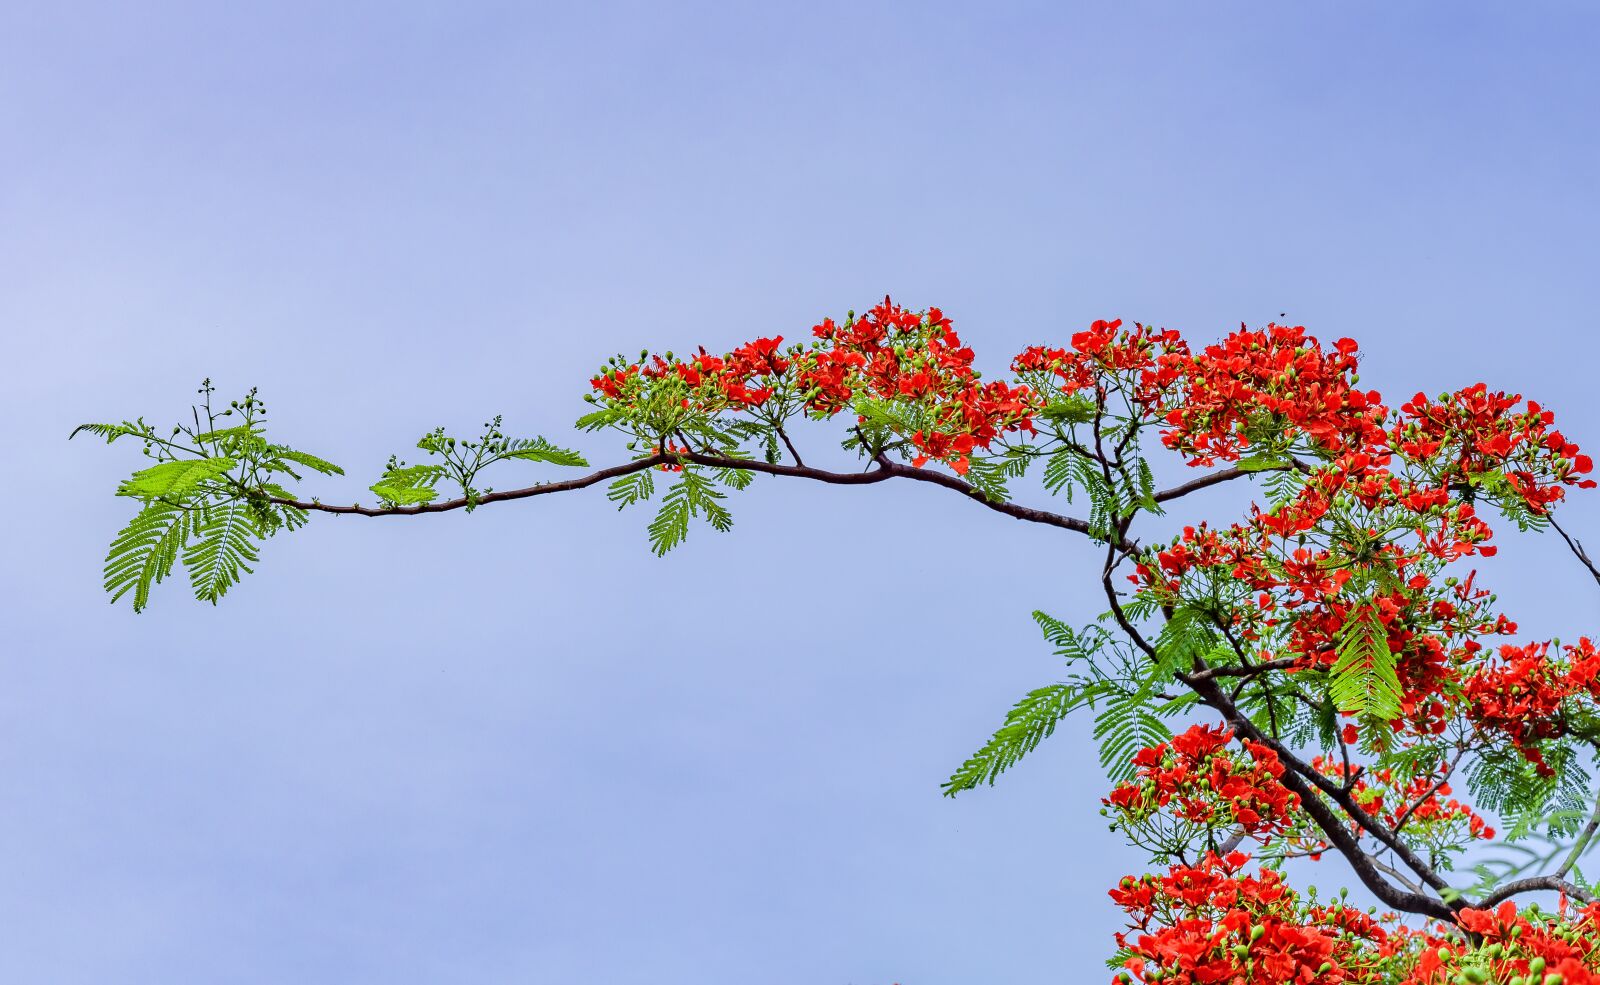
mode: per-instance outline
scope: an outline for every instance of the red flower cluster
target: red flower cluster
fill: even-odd
[[[1459,666],[1483,648],[1479,638],[1516,632],[1516,624],[1489,609],[1493,597],[1476,587],[1476,575],[1448,579],[1438,573],[1445,564],[1469,556],[1495,553],[1486,542],[1494,534],[1470,503],[1452,499],[1447,490],[1379,470],[1372,456],[1354,451],[1315,469],[1294,497],[1267,511],[1254,507],[1248,520],[1219,530],[1203,525],[1186,527],[1170,546],[1149,553],[1131,578],[1143,594],[1165,605],[1180,604],[1186,592],[1206,596],[1219,584],[1253,593],[1255,605],[1233,608],[1231,630],[1238,640],[1260,646],[1263,659],[1297,654],[1304,669],[1329,669],[1337,662],[1341,636],[1356,619],[1373,619],[1381,626],[1401,684],[1400,718],[1421,734],[1438,734],[1446,727],[1462,673]],[[1387,573],[1375,586],[1372,574]]]
[[[1299,899],[1275,870],[1263,869],[1255,877],[1241,872],[1248,858],[1236,852],[1223,859],[1209,853],[1195,865],[1173,865],[1166,874],[1124,878],[1109,894],[1131,917],[1129,931],[1117,934],[1117,943],[1132,954],[1114,983],[1133,981],[1165,985],[1347,983],[1354,985],[1456,985],[1463,982],[1518,982],[1551,985],[1600,985],[1600,903],[1569,913],[1564,900],[1558,912],[1523,911],[1507,900],[1492,911],[1465,908],[1456,914],[1456,928],[1412,929],[1395,924],[1393,915],[1377,918],[1339,903],[1321,906]]]
[[[1478,938],[1471,946],[1457,936],[1427,935],[1414,964],[1400,985],[1449,985],[1461,981],[1516,981],[1568,985],[1600,985],[1600,903],[1572,913],[1522,913],[1508,900],[1493,911],[1465,909],[1456,914],[1458,924]]]
[[[819,417],[831,417],[847,409],[859,397],[915,403],[926,424],[906,436],[917,451],[914,461],[919,467],[931,459],[947,462],[960,474],[969,470],[972,452],[988,448],[1004,433],[1033,431],[1032,419],[1042,405],[1037,394],[1026,385],[982,381],[973,366],[974,356],[938,307],[919,314],[885,300],[859,317],[851,316],[841,325],[828,318],[812,329],[817,342],[780,351],[781,337],[759,339],[719,356],[702,349],[686,361],[660,355],[642,356],[636,363],[615,360],[589,381],[594,392],[611,406],[632,410],[663,406],[657,397],[667,395],[666,404],[692,414],[747,411],[767,405],[781,390],[798,394],[799,402],[783,404],[785,409],[801,406]]]
[[[1363,769],[1348,788],[1368,816],[1395,830],[1404,821],[1403,832],[1410,832],[1415,840],[1423,840],[1438,845],[1475,839],[1493,840],[1497,831],[1468,805],[1452,797],[1452,786],[1438,780],[1445,767],[1441,763],[1441,774],[1420,773],[1403,782],[1388,768]],[[1312,758],[1312,765],[1326,775],[1342,781],[1349,776],[1344,763],[1326,755]],[[1351,828],[1361,834],[1361,826],[1352,821]]]
[[[1124,824],[1137,824],[1158,811],[1169,810],[1177,819],[1200,826],[1229,829],[1239,828],[1264,843],[1292,825],[1299,798],[1278,782],[1284,770],[1275,751],[1247,739],[1241,743],[1244,755],[1230,755],[1225,748],[1234,736],[1233,731],[1196,724],[1167,743],[1142,749],[1133,759],[1137,779],[1117,786],[1102,803],[1115,810]]]
[[[826,417],[840,412],[860,393],[882,400],[908,400],[922,403],[930,415],[930,424],[909,436],[919,453],[913,463],[919,467],[931,458],[946,462],[959,473],[967,472],[973,449],[987,449],[1002,433],[1033,430],[1032,419],[1038,408],[1038,397],[1026,386],[1014,387],[1002,382],[982,383],[972,365],[975,354],[961,342],[950,321],[937,307],[917,314],[886,299],[862,316],[849,318],[842,326],[827,318],[812,331],[824,345],[804,353],[798,375],[810,410]]]
[[[1301,901],[1274,869],[1263,869],[1253,876],[1241,872],[1249,857],[1237,852],[1222,858],[1210,852],[1196,866],[1174,865],[1167,874],[1125,878],[1109,895],[1130,917],[1130,930],[1117,934],[1117,944],[1133,953],[1125,964],[1128,972],[1113,981],[1191,985],[1252,982],[1289,983],[1366,983],[1380,980],[1369,972],[1373,958],[1389,952],[1390,934],[1376,919],[1344,905],[1316,906]]]
[[[591,379],[592,389],[606,397],[626,405],[636,405],[650,383],[673,381],[681,385],[683,407],[710,413],[727,408],[737,409],[762,405],[773,395],[773,382],[787,372],[790,362],[778,350],[782,337],[758,339],[722,356],[711,355],[702,347],[686,362],[655,355],[645,362],[609,367]]]
[[[1464,695],[1472,717],[1480,726],[1504,733],[1543,776],[1552,774],[1538,743],[1565,735],[1569,731],[1571,702],[1577,699],[1600,700],[1600,654],[1587,636],[1576,645],[1565,645],[1561,659],[1551,659],[1547,642],[1521,646],[1505,645],[1500,648],[1500,661],[1482,668],[1466,680]]]
[[[1180,378],[1184,359],[1190,351],[1176,331],[1155,329],[1138,323],[1132,330],[1123,330],[1120,320],[1094,322],[1089,330],[1073,334],[1069,349],[1032,346],[1014,358],[1012,371],[1038,381],[1038,388],[1051,387],[1066,395],[1089,389],[1103,393],[1107,388],[1107,376],[1115,376],[1142,416],[1152,413],[1161,406],[1173,384]]]
[[[1532,401],[1518,411],[1521,395],[1491,392],[1481,383],[1431,400],[1420,392],[1400,408],[1401,418],[1387,436],[1393,447],[1411,460],[1431,462],[1434,479],[1442,485],[1465,482],[1488,473],[1499,472],[1533,512],[1542,513],[1564,497],[1566,485],[1592,489],[1597,483],[1580,477],[1593,469],[1592,460],[1552,427],[1554,414]]]
[[[1193,466],[1236,460],[1246,448],[1265,443],[1287,443],[1302,434],[1319,448],[1334,453],[1369,447],[1380,441],[1386,411],[1377,392],[1356,390],[1356,343],[1341,338],[1328,353],[1300,327],[1272,325],[1259,331],[1241,330],[1183,361],[1181,385],[1164,417],[1171,428],[1163,433],[1163,443],[1183,454]]]

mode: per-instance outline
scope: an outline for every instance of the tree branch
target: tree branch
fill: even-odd
[[[659,453],[624,464],[596,471],[580,478],[488,493],[476,499],[477,506],[555,493],[573,491],[656,466],[684,461],[705,466],[736,469],[843,485],[868,485],[894,478],[903,478],[932,484],[954,491],[992,510],[1017,519],[1087,534],[1090,530],[1087,521],[1013,503],[992,501],[968,482],[943,473],[904,465],[880,457],[877,467],[863,472],[835,472],[818,468],[691,452]],[[469,506],[466,497],[408,506],[342,506],[319,502],[272,497],[269,502],[311,512],[367,516],[402,516],[448,512]]]
[[[1553,875],[1559,878],[1563,878],[1569,873],[1586,850],[1600,827],[1600,797],[1597,797],[1595,808],[1581,832],[1575,840],[1568,854],[1561,865]]]
[[[1264,472],[1279,471],[1299,471],[1309,473],[1312,469],[1312,465],[1292,457],[1290,461],[1280,466],[1251,470],[1244,470],[1236,466],[1210,473],[1168,489],[1157,492],[1152,497],[1155,502],[1160,503],[1174,500],[1204,489],[1239,478]]]
[[[1318,789],[1330,796],[1349,817],[1388,847],[1429,886],[1440,892],[1449,886],[1435,871],[1356,804],[1350,796],[1297,757],[1279,741],[1261,731],[1227,698],[1215,680],[1182,674],[1182,678],[1206,704],[1221,713],[1239,733],[1274,750],[1287,767],[1279,781],[1299,798],[1301,805],[1322,830],[1331,845],[1343,854],[1360,879],[1382,902],[1399,910],[1448,920],[1465,902],[1451,903],[1400,888],[1387,881],[1346,824],[1318,795]]]
[[[1234,467],[1207,474],[1168,489],[1155,492],[1152,498],[1155,502],[1160,503],[1171,501],[1201,490],[1252,474],[1253,473]]]
[[[1189,676],[1189,680],[1205,680],[1217,677],[1251,677],[1265,672],[1290,668],[1301,662],[1300,658],[1286,657],[1247,666],[1229,666],[1213,667]]]
[[[1478,909],[1488,909],[1521,893],[1540,890],[1561,892],[1586,904],[1594,901],[1595,897],[1580,887],[1563,879],[1553,876],[1539,876],[1517,880],[1509,883],[1485,897],[1474,906]]]
[[[1393,829],[1397,836],[1416,811],[1439,792],[1449,780],[1459,765],[1468,748],[1464,745],[1458,751],[1455,758],[1435,783],[1423,794],[1410,804],[1396,820]]]
[[[527,498],[535,496],[581,489],[604,481],[676,461],[677,455],[658,453],[649,457],[594,472],[577,479],[539,484],[530,487],[489,493],[477,498],[477,505]],[[343,506],[278,497],[269,497],[268,502],[309,512],[375,517],[413,515],[448,512],[467,507],[470,501],[464,497],[409,506],[388,506],[366,507],[358,505]]]
[[[1557,523],[1552,514],[1551,519],[1551,525],[1560,535],[1574,555],[1586,568],[1599,584],[1600,582],[1600,570],[1587,554],[1580,542],[1569,536],[1565,530]]]

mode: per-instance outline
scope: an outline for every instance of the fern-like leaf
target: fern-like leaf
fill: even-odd
[[[683,486],[679,484],[670,489],[660,509],[647,529],[652,550],[658,556],[662,556],[686,540],[691,511],[688,499],[683,493]]]
[[[1070,502],[1070,484],[1073,478],[1074,461],[1079,457],[1076,451],[1069,447],[1064,447],[1051,454],[1046,461],[1042,482],[1049,493],[1054,494],[1066,490]]]
[[[1141,749],[1157,745],[1171,738],[1171,733],[1151,705],[1151,695],[1146,688],[1137,691],[1112,695],[1096,719],[1093,735],[1099,744],[1100,761],[1109,778],[1115,782],[1127,781],[1135,775],[1132,758]]]
[[[589,464],[583,456],[575,451],[559,447],[542,437],[536,437],[532,439],[518,439],[509,443],[511,449],[504,453],[504,457],[571,467],[583,467]]]
[[[136,472],[118,488],[118,495],[149,499],[153,498],[176,499],[188,494],[201,484],[234,468],[237,463],[235,459],[225,456],[200,459],[186,459],[164,462]]]
[[[654,494],[655,484],[650,470],[644,470],[619,477],[608,486],[607,497],[610,501],[617,503],[619,510],[649,499]]]
[[[338,466],[319,457],[287,447],[276,446],[271,450],[281,460],[298,464],[306,467],[325,475],[344,475],[344,470]]]
[[[702,517],[721,533],[732,528],[732,516],[721,503],[726,495],[714,487],[710,480],[693,468],[686,468],[678,481],[665,496],[660,510],[648,529],[652,550],[660,557],[686,540],[690,518]]]
[[[439,495],[434,485],[446,474],[442,467],[430,465],[400,466],[391,464],[378,482],[368,488],[382,500],[402,506],[429,502]]]
[[[1088,704],[1096,689],[1058,683],[1030,691],[1007,713],[1003,724],[985,744],[962,764],[942,786],[947,797],[986,783],[992,786],[1000,774],[1010,769],[1054,732],[1058,723],[1074,710]]]
[[[147,434],[147,429],[141,424],[125,421],[119,424],[101,423],[88,423],[77,426],[69,435],[69,441],[81,431],[89,433],[105,439],[107,444],[112,444],[119,438],[128,436],[143,437]]]
[[[1076,708],[1092,704],[1105,690],[1105,682],[1094,681],[1082,684],[1058,683],[1030,691],[1008,712],[1002,725],[984,745],[963,763],[943,785],[945,796],[951,796],[984,783],[993,785],[999,775],[1012,767],[1053,733],[1058,723]],[[1031,614],[1047,640],[1055,647],[1055,654],[1071,664],[1091,661],[1090,649],[1073,629],[1060,620],[1042,611]]]
[[[104,583],[113,603],[131,591],[134,611],[139,612],[147,605],[152,585],[160,583],[171,571],[190,533],[193,511],[185,506],[161,501],[154,501],[147,504],[112,541],[105,562]]]
[[[1353,713],[1372,720],[1387,721],[1399,715],[1402,692],[1396,669],[1397,661],[1388,644],[1387,630],[1377,612],[1369,607],[1362,607],[1352,612],[1339,632],[1336,651],[1337,658],[1331,672],[1330,694],[1340,711]]]
[[[206,508],[194,531],[194,541],[184,550],[183,557],[196,599],[214,604],[244,575],[253,571],[251,567],[259,558],[255,541],[260,537],[254,514],[244,500],[229,500]]]

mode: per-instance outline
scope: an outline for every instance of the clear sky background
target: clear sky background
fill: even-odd
[[[74,423],[136,415],[175,420],[208,374],[230,395],[261,386],[280,438],[343,463],[352,477],[316,486],[326,499],[355,499],[390,455],[438,423],[466,431],[497,411],[514,431],[567,439],[590,373],[608,353],[790,335],[882,296],[945,307],[993,371],[1019,349],[1115,315],[1183,329],[1199,342],[1277,316],[1364,343],[1366,380],[1397,397],[1485,380],[1549,402],[1577,441],[1600,448],[1595,392],[1600,21],[1590,4],[319,4],[81,4],[9,2],[0,5],[0,437],[6,452],[0,655],[0,981],[37,983],[712,983],[960,985],[1098,981],[1119,919],[1104,890],[1144,861],[1104,829],[1087,723],[1072,723],[998,787],[947,801],[938,786],[1019,695],[1060,672],[1027,616],[1036,607],[1079,621],[1095,613],[1087,547],[923,488],[827,489],[763,479],[737,501],[735,534],[700,531],[665,561],[648,554],[644,512],[617,515],[599,491],[416,521],[332,520],[268,545],[261,571],[216,609],[168,584],[145,615],[103,602],[99,559],[130,510],[110,494],[137,450],[64,440]],[[1532,636],[1596,628],[1594,587],[1551,545],[1508,538],[1491,577]],[[1569,511],[1577,533],[1600,544],[1594,497]],[[573,440],[600,463],[624,454],[604,437]],[[1335,886],[1348,874],[1330,859],[1315,880]]]

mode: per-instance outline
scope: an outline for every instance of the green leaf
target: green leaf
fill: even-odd
[[[878,428],[902,434],[917,430],[922,423],[921,408],[904,401],[894,400],[883,400],[867,397],[858,397],[852,404],[852,409],[863,419],[860,423],[869,428]]]
[[[585,458],[577,452],[556,446],[542,437],[536,437],[531,440],[512,442],[512,450],[504,453],[505,457],[572,467],[583,467],[589,464]]]
[[[1570,835],[1576,831],[1592,797],[1589,774],[1578,762],[1571,745],[1549,743],[1541,750],[1553,775],[1541,775],[1534,765],[1515,750],[1490,747],[1479,750],[1467,770],[1468,786],[1481,807],[1497,813],[1511,825],[1507,840],[1547,822],[1553,835]]]
[[[1162,515],[1164,511],[1155,498],[1155,485],[1153,472],[1147,460],[1140,458],[1137,463],[1137,488],[1135,496],[1138,506],[1149,512]]]
[[[993,785],[1000,774],[1010,769],[1045,738],[1050,736],[1059,722],[1075,709],[1092,703],[1104,691],[1101,681],[1081,684],[1058,683],[1030,691],[1009,710],[1002,725],[984,745],[963,763],[943,785],[945,796],[951,796],[984,783]],[[1055,654],[1071,664],[1091,661],[1090,649],[1073,629],[1060,620],[1042,611],[1031,614],[1047,640],[1055,647]]]
[[[608,485],[607,498],[612,502],[617,503],[619,510],[649,499],[654,494],[655,484],[650,469],[621,476]]]
[[[84,431],[105,438],[107,444],[111,444],[119,438],[126,436],[145,437],[148,430],[141,424],[126,421],[119,424],[97,423],[88,423],[77,426],[69,435],[69,441],[79,432]]]
[[[195,444],[220,444],[231,440],[250,436],[260,432],[251,425],[239,425],[232,427],[205,432],[194,436]]]
[[[1272,470],[1281,470],[1287,468],[1289,463],[1275,456],[1263,453],[1250,456],[1239,460],[1235,467],[1244,472],[1256,472]]]
[[[1375,721],[1387,722],[1399,715],[1402,692],[1396,669],[1397,661],[1388,644],[1387,630],[1375,609],[1363,606],[1352,611],[1338,635],[1336,649],[1337,659],[1331,671],[1330,695],[1340,711],[1353,713]]]
[[[1040,416],[1052,421],[1069,424],[1076,423],[1087,423],[1093,420],[1095,413],[1095,404],[1093,400],[1078,394],[1058,396],[1050,399],[1040,411]]]
[[[432,501],[439,496],[437,490],[425,487],[397,486],[379,483],[368,488],[381,499],[402,506],[415,505]]]
[[[608,408],[597,410],[582,416],[576,421],[575,426],[581,430],[588,431],[596,431],[629,419],[629,414],[621,408]]]
[[[715,488],[709,480],[693,468],[685,468],[679,480],[666,494],[660,510],[648,529],[652,550],[660,557],[686,540],[690,518],[702,517],[719,531],[726,532],[732,528],[732,516],[721,503],[726,494]]]
[[[231,500],[207,508],[195,528],[195,540],[184,551],[183,558],[197,600],[216,603],[242,575],[254,571],[250,566],[259,559],[255,542],[259,536],[253,512],[244,500]]]
[[[946,797],[975,788],[984,782],[992,786],[1000,774],[1008,770],[1053,733],[1058,723],[1072,711],[1089,703],[1096,693],[1096,688],[1059,683],[1030,691],[1007,712],[1003,724],[983,746],[963,763],[942,786]]]
[[[1009,500],[1009,491],[1006,481],[1006,471],[1003,465],[998,465],[992,462],[974,458],[969,463],[968,471],[964,477],[966,482],[983,495],[989,502],[1003,503]]]
[[[1112,781],[1121,782],[1132,778],[1135,772],[1132,759],[1139,750],[1157,745],[1171,738],[1171,732],[1160,719],[1158,712],[1150,707],[1153,692],[1147,685],[1133,692],[1114,694],[1108,699],[1103,710],[1097,715],[1092,737],[1098,741],[1100,764]]]
[[[281,459],[299,464],[326,475],[343,475],[344,471],[339,466],[313,455],[288,448],[280,447],[275,447],[271,450]]]
[[[1199,666],[1233,662],[1234,652],[1215,630],[1211,617],[1198,609],[1182,606],[1174,610],[1155,640],[1159,668],[1167,677],[1176,672],[1191,672]]]
[[[430,502],[439,495],[434,485],[445,475],[444,467],[432,465],[401,466],[391,463],[378,482],[368,488],[383,500],[401,506]]]
[[[1043,476],[1044,485],[1049,493],[1056,494],[1065,488],[1068,492],[1068,500],[1071,500],[1069,487],[1074,475],[1075,462],[1079,455],[1074,449],[1069,447],[1057,450],[1047,459]]]
[[[164,462],[135,473],[117,489],[119,495],[143,498],[179,498],[192,491],[202,483],[234,468],[237,463],[232,457],[221,456],[210,458]]]
[[[142,611],[148,603],[151,586],[159,583],[169,574],[190,533],[193,511],[183,506],[154,500],[147,504],[112,541],[105,562],[104,583],[113,603],[132,590],[134,612]]]
[[[670,489],[660,509],[647,529],[652,549],[657,556],[662,556],[686,540],[691,512],[691,508],[680,483]]]

